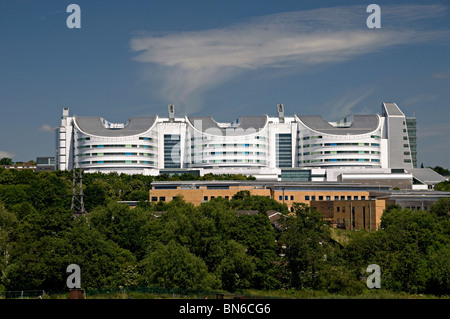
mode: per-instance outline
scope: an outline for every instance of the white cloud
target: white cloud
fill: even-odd
[[[450,77],[450,70],[447,71],[439,72],[434,73],[432,76],[433,78],[440,79],[446,79]]]
[[[409,105],[409,106],[417,104],[425,104],[433,101],[439,98],[439,96],[435,94],[419,94],[421,95],[414,96],[409,98],[405,100],[404,105]]]
[[[443,143],[442,138],[446,137],[447,140],[450,135],[450,126],[447,124],[434,124],[432,125],[424,126],[420,127],[420,130],[418,130],[418,138],[424,138],[422,139],[431,138],[436,138],[436,136],[441,136],[441,138],[437,139],[442,142],[436,144],[442,146],[443,144],[447,144],[448,143]]]
[[[391,27],[385,27],[383,23],[381,29],[371,30],[365,26],[367,15],[363,6],[328,8],[276,14],[250,19],[244,23],[237,24],[222,28],[202,31],[168,33],[160,35],[152,34],[137,36],[131,39],[130,44],[131,50],[137,54],[134,59],[139,62],[151,64],[157,68],[151,68],[152,76],[162,76],[162,94],[168,101],[182,107],[183,112],[197,112],[201,106],[202,96],[208,90],[230,79],[241,71],[268,68],[291,68],[343,61],[359,55],[376,52],[390,46],[429,41],[439,38],[446,31],[420,30],[413,28],[418,24],[417,20],[442,16],[442,6],[382,6],[382,21],[391,21]]]
[[[49,125],[46,124],[42,125],[40,128],[39,126],[39,131],[46,132],[54,132],[54,128]]]
[[[348,115],[353,114],[360,114],[364,113],[367,114],[372,113],[365,107],[361,108],[360,105],[362,101],[373,93],[375,91],[372,89],[360,89],[354,91],[350,93],[345,94],[338,98],[334,98],[324,104],[325,108],[331,110],[327,116],[327,120],[339,120]],[[358,105],[359,112],[353,112],[353,109]]]
[[[11,158],[11,159],[15,157],[16,155],[13,153],[5,151],[0,151],[0,159],[3,158]]]

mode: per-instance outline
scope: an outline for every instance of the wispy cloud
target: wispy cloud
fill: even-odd
[[[54,132],[54,128],[49,125],[46,124],[42,125],[40,128],[39,126],[39,131],[44,132]]]
[[[174,103],[184,111],[190,113],[198,111],[201,107],[203,94],[212,88],[232,78],[243,71],[267,68],[297,68],[325,63],[334,63],[347,60],[356,56],[376,52],[390,46],[429,41],[440,38],[445,31],[425,28],[420,29],[415,27],[420,19],[431,19],[442,15],[442,7],[438,5],[415,6],[383,6],[383,21],[390,21],[388,28],[382,23],[382,29],[370,30],[365,25],[367,14],[364,7],[337,7],[276,14],[254,18],[242,23],[216,29],[191,32],[175,32],[164,34],[145,34],[132,38],[130,44],[131,50],[137,54],[134,58],[136,61],[152,65],[150,76],[162,76],[162,95],[170,103]]]
[[[15,157],[15,154],[10,152],[4,151],[0,151],[0,159],[3,158],[11,158],[11,159]]]
[[[404,101],[404,105],[409,105],[409,106],[417,104],[422,104],[431,102],[439,98],[439,96],[435,94],[421,94],[419,95],[418,95],[411,97]]]
[[[361,102],[373,93],[375,91],[372,89],[360,89],[353,92],[342,95],[341,97],[335,98],[325,103],[324,106],[326,109],[331,110],[328,114],[327,117],[328,120],[337,120],[341,119],[345,116],[352,114],[356,114],[369,113],[369,109],[366,107],[360,107]],[[359,112],[353,112],[353,109],[358,105]]]
[[[421,127],[417,134],[419,138],[434,138],[437,136],[446,137],[447,140],[450,135],[450,127],[449,125],[445,123],[446,124],[437,124],[426,126]],[[437,145],[442,145],[447,143],[443,143],[442,139],[440,138],[441,143],[437,143]]]
[[[450,78],[450,69],[445,71],[439,72],[437,72],[432,75],[433,78],[440,79],[445,79]]]

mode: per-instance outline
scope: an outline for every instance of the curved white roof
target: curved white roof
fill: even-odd
[[[319,132],[327,134],[336,135],[357,135],[370,133],[378,129],[380,123],[380,119],[378,115],[353,115],[353,121],[349,127],[336,127],[332,125],[325,120],[320,116],[296,116],[304,125],[313,130]]]
[[[137,117],[131,118],[126,122],[124,123],[122,128],[113,127],[111,128],[106,127],[103,123],[104,120],[100,117],[79,117],[74,117],[74,122],[79,129],[83,132],[89,135],[93,135],[105,137],[112,137],[131,136],[140,134],[145,132],[149,130],[154,124],[156,120],[156,117]]]
[[[240,136],[253,134],[258,132],[262,130],[267,126],[268,120],[268,116],[246,116],[239,118],[237,122],[233,126],[223,127],[219,126],[217,122],[211,117],[203,117],[187,116],[188,123],[193,127],[199,131],[213,135],[224,136]]]

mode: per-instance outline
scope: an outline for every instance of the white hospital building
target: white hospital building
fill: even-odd
[[[157,175],[165,172],[170,174],[188,172],[203,175],[207,173],[253,175],[259,180],[332,181],[356,181],[361,182],[386,178],[386,174],[402,183],[406,176],[413,183],[412,173],[417,165],[416,154],[416,118],[407,117],[395,103],[381,103],[381,114],[361,115],[349,115],[336,122],[328,122],[320,116],[307,116],[301,115],[285,116],[283,104],[277,105],[277,115],[243,116],[230,123],[217,122],[210,116],[190,116],[176,117],[174,105],[169,105],[167,116],[133,117],[122,123],[111,123],[106,118],[69,115],[69,108],[64,108],[60,126],[56,130],[56,169],[69,170],[77,166],[88,172],[114,172],[132,174]]]

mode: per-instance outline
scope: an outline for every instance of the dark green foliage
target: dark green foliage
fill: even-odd
[[[449,255],[450,239],[448,231],[448,214],[445,218],[446,205],[438,202],[434,208],[434,213],[404,209],[397,207],[392,207],[382,215],[382,229],[376,232],[354,234],[344,251],[344,257],[354,269],[358,269],[360,274],[363,275],[367,266],[372,263],[378,264],[382,272],[382,287],[396,291],[415,293],[446,294],[450,293],[450,278]]]
[[[295,216],[289,216],[284,219],[283,224],[285,230],[281,236],[280,241],[284,243],[286,247],[285,251],[286,257],[287,270],[290,274],[290,284],[297,289],[306,288],[320,289],[323,278],[321,277],[333,248],[329,229],[322,217],[317,211],[304,204],[299,204],[295,203],[294,208]]]
[[[450,181],[443,181],[445,182],[441,182],[436,185],[435,186],[435,190],[438,191],[445,191],[450,192]]]
[[[177,288],[185,290],[210,290],[217,289],[220,284],[216,277],[212,274],[208,272],[208,268],[202,259],[191,253],[189,249],[179,244],[174,239],[165,244],[160,243],[156,246],[154,251],[150,252],[144,259],[141,264],[145,285],[155,285],[164,287]]]
[[[370,263],[381,266],[381,288],[412,293],[425,293],[443,295],[450,293],[450,202],[446,198],[435,203],[428,212],[406,210],[394,205],[388,208],[382,218],[382,229],[374,232],[358,231],[347,232],[348,242],[338,244],[333,238],[333,233],[317,211],[304,204],[294,204],[293,214],[288,212],[287,206],[264,196],[251,196],[248,191],[239,192],[230,200],[216,198],[197,207],[185,202],[181,197],[167,203],[147,201],[152,180],[230,179],[246,177],[230,175],[196,177],[190,174],[153,176],[115,174],[84,174],[83,184],[88,214],[75,218],[70,210],[72,172],[37,172],[0,169],[0,290],[43,289],[47,291],[66,291],[67,266],[74,262],[81,267],[82,288],[108,288],[142,286],[161,286],[193,291],[222,289],[232,292],[247,289],[311,289],[355,296],[367,289],[365,285],[366,269]],[[271,223],[266,212],[271,210],[282,213],[276,229]],[[133,210],[117,201],[140,201]]]
[[[0,165],[13,165],[14,163],[11,158],[1,158],[0,161]]]
[[[435,166],[434,169],[432,166],[431,169],[432,169],[439,174],[444,176],[448,176],[450,175],[450,171],[449,170],[439,166]]]
[[[145,241],[147,225],[151,216],[140,208],[130,210],[127,206],[113,202],[111,202],[105,207],[97,207],[89,216],[89,220],[90,224],[102,233],[107,238],[120,246],[120,247],[128,250],[137,256],[142,257],[145,252],[147,241]]]

